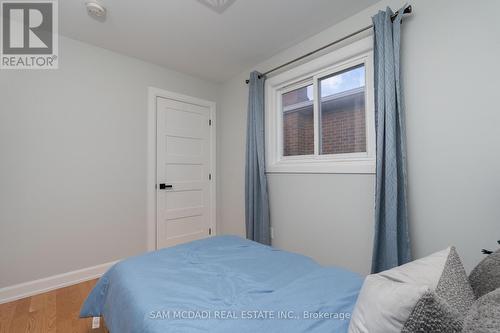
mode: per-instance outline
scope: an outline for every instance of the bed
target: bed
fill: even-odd
[[[80,317],[103,316],[111,333],[144,332],[150,333],[181,332],[329,332],[347,333],[351,314],[363,281],[358,274],[334,267],[324,267],[307,257],[277,249],[234,236],[217,236],[148,253],[119,262],[103,275],[89,295],[81,309]]]

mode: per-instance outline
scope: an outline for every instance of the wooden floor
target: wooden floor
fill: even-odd
[[[23,333],[32,332],[43,333],[47,332],[54,333],[81,333],[85,332],[100,333],[104,333],[108,331],[103,327],[103,322],[101,319],[101,327],[97,329],[91,329],[92,318],[79,319],[79,313],[81,306],[97,280],[94,280],[59,289],[49,292],[18,300],[10,303],[0,304],[0,333]]]

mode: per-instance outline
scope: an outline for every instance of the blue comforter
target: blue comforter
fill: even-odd
[[[328,332],[342,333],[347,332],[351,313],[363,280],[358,274],[340,269],[323,267],[306,257],[283,251],[234,236],[218,236],[148,253],[122,261],[113,266],[99,281],[88,297],[81,310],[80,317],[103,316],[111,333],[143,332],[154,333],[179,332]]]

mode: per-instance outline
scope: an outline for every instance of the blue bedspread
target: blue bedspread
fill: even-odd
[[[149,253],[122,261],[112,267],[99,281],[86,300],[79,316],[86,317],[103,315],[111,333],[213,332],[328,332],[343,333],[347,332],[351,313],[363,279],[357,274],[342,269],[322,267],[307,257],[279,250],[234,236],[219,236],[193,242]]]

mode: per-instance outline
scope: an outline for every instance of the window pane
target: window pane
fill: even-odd
[[[309,85],[286,93],[282,95],[283,129],[283,156],[304,155],[310,155],[314,154],[314,126],[313,103],[313,86]]]
[[[320,106],[320,154],[340,154],[362,152],[366,152],[365,88],[365,69],[363,64],[322,79],[319,81],[321,101]]]

